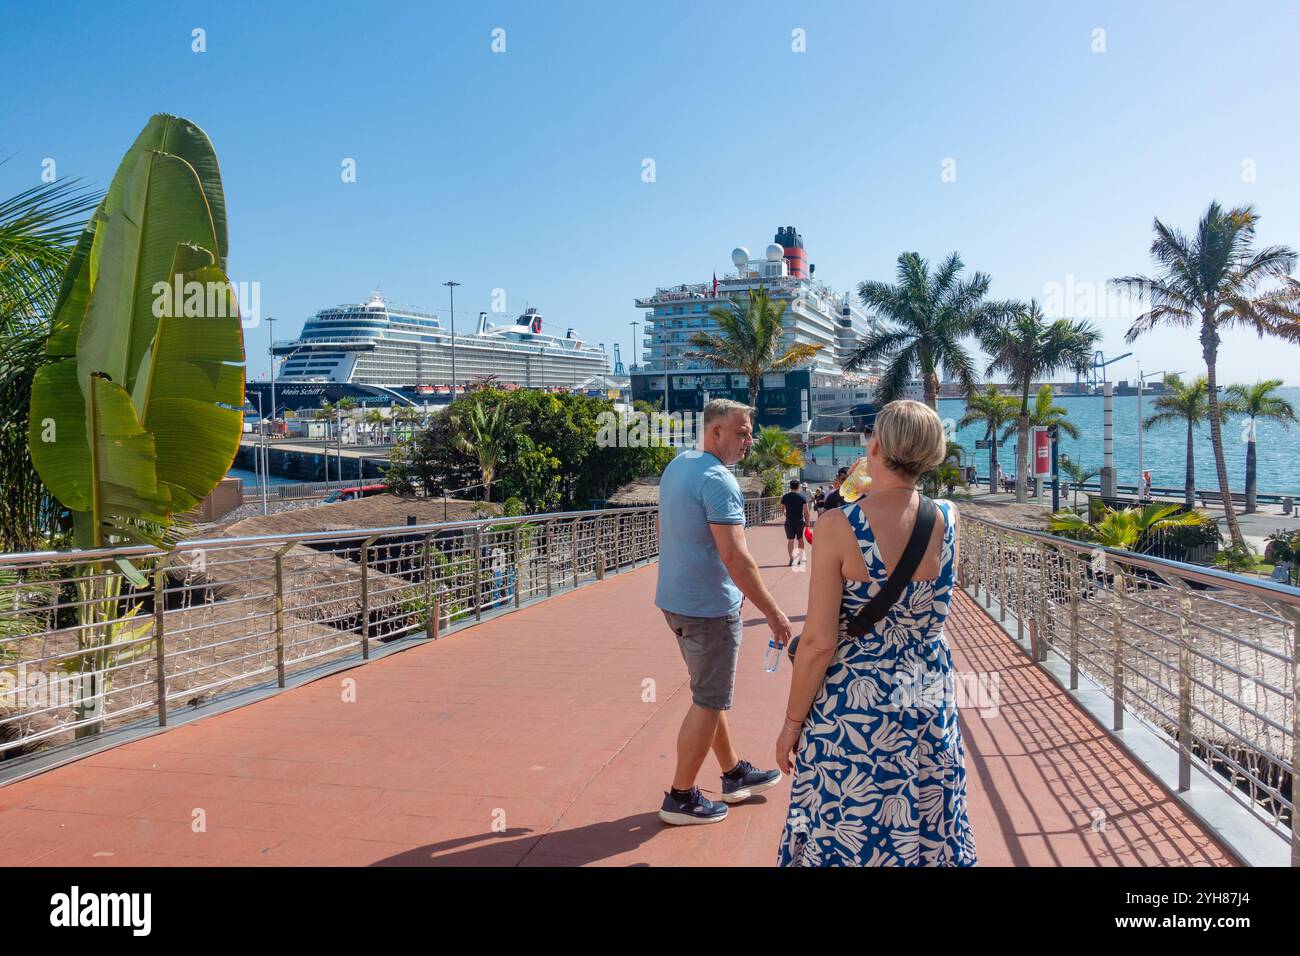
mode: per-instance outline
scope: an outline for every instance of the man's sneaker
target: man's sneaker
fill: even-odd
[[[731,773],[722,775],[723,788],[722,799],[727,804],[738,803],[754,795],[765,791],[777,785],[782,780],[782,773],[777,769],[763,771],[755,768],[748,761],[741,760]]]
[[[716,823],[726,819],[729,809],[723,804],[704,797],[698,787],[693,787],[686,799],[679,799],[673,796],[671,791],[665,794],[665,799],[659,813],[659,818],[670,825],[695,825]]]

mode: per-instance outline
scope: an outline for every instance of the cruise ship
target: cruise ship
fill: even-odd
[[[299,338],[274,342],[273,353],[285,359],[276,381],[286,383],[329,383],[448,392],[453,381],[453,354],[457,388],[490,379],[496,384],[532,388],[572,388],[609,373],[610,367],[604,348],[584,343],[570,327],[562,337],[544,332],[541,312],[529,307],[514,323],[495,327],[481,311],[474,332],[450,332],[436,314],[389,305],[377,291],[366,302],[325,308],[306,322]]]
[[[758,424],[790,428],[805,427],[835,431],[860,426],[880,375],[877,366],[846,374],[842,365],[862,339],[877,330],[877,320],[859,309],[849,292],[837,292],[816,279],[801,236],[793,226],[780,227],[761,258],[753,258],[744,246],[734,249],[731,256],[735,271],[720,278],[659,288],[651,295],[635,298],[635,306],[645,310],[645,361],[632,372],[632,398],[654,403],[662,399],[664,411],[699,411],[707,399],[724,397],[748,401],[748,379],[737,370],[713,368],[692,355],[691,335],[718,330],[710,310],[745,298],[748,292],[763,287],[773,299],[787,303],[781,349],[800,342],[823,346],[815,356],[798,369],[764,376],[758,396]]]

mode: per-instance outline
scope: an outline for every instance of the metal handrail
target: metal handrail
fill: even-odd
[[[996,601],[1001,622],[1013,613],[1018,638],[1028,631],[1033,660],[1042,665],[1052,653],[1069,662],[1069,687],[1076,691],[1085,672],[1111,698],[1113,727],[1121,731],[1126,715],[1142,721],[1178,753],[1178,790],[1189,790],[1194,765],[1281,837],[1290,837],[1292,866],[1300,866],[1300,838],[1294,817],[1300,804],[1300,707],[1300,589],[1145,554],[1110,548],[963,514],[956,523],[961,541],[960,582],[991,615]]]
[[[173,708],[275,681],[284,688],[288,675],[370,654],[380,643],[407,638],[434,639],[454,627],[637,567],[658,555],[657,506],[630,507],[313,532],[187,539],[168,550],[147,545],[0,555],[0,683],[0,758],[75,742],[68,738],[147,723],[151,716],[164,727]],[[775,498],[745,501],[748,522],[769,521],[780,507]],[[121,562],[147,575],[143,585]]]
[[[975,518],[962,515],[960,521],[973,521],[1008,534],[1049,544],[1056,548],[1092,555],[1101,551],[1127,565],[1159,573],[1163,572],[1186,581],[1192,581],[1233,591],[1242,591],[1300,608],[1300,589],[1268,581],[1216,569],[1073,540],[1037,530],[1020,528],[983,518]]]

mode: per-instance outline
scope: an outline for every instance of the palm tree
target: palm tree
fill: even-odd
[[[1211,519],[1203,512],[1192,510],[1180,511],[1177,504],[1164,503],[1116,510],[1107,508],[1104,516],[1096,525],[1091,524],[1082,516],[1073,512],[1057,512],[1049,518],[1049,529],[1053,531],[1066,531],[1102,546],[1122,550],[1131,550],[1147,532],[1154,529],[1203,525]]]
[[[1165,392],[1155,399],[1156,411],[1141,424],[1144,429],[1171,422],[1186,422],[1185,506],[1189,509],[1194,507],[1195,491],[1194,428],[1205,421],[1211,414],[1207,376],[1198,376],[1186,384],[1176,373],[1165,375]]]
[[[1066,368],[1082,371],[1086,369],[1101,338],[1101,332],[1087,322],[1062,319],[1047,323],[1036,301],[1031,301],[1027,309],[1008,321],[988,327],[980,337],[982,345],[991,357],[986,374],[1004,373],[1021,394],[1016,455],[1016,501],[1027,501],[1028,446],[1030,429],[1029,395],[1032,382]]]
[[[943,495],[949,497],[953,495],[958,485],[965,485],[964,474],[960,465],[965,449],[959,444],[950,440],[946,442],[944,459],[937,465],[917,477],[923,494],[933,498]]]
[[[1144,333],[1165,324],[1180,329],[1197,328],[1207,372],[1208,415],[1218,481],[1233,546],[1246,548],[1233,505],[1223,449],[1216,366],[1221,329],[1240,326],[1255,330],[1261,338],[1266,334],[1290,337],[1297,316],[1285,290],[1255,294],[1264,279],[1287,276],[1295,265],[1296,252],[1285,246],[1271,246],[1255,251],[1253,245],[1258,217],[1250,205],[1225,210],[1213,201],[1199,222],[1195,236],[1190,237],[1155,219],[1151,254],[1161,271],[1156,278],[1138,275],[1113,279],[1112,285],[1133,295],[1150,295],[1150,309],[1135,320],[1125,338],[1131,343]]]
[[[455,446],[461,451],[477,458],[484,491],[483,501],[491,501],[491,489],[498,463],[505,452],[511,436],[511,427],[506,417],[504,404],[498,404],[489,412],[485,410],[484,402],[472,401],[465,414],[457,416],[455,420],[458,433],[454,441]]]
[[[900,254],[897,261],[897,285],[871,280],[860,283],[857,293],[862,304],[890,322],[891,327],[872,334],[853,352],[843,366],[852,372],[882,360],[888,364],[876,394],[881,405],[901,396],[910,380],[921,378],[926,403],[937,411],[940,368],[956,377],[969,397],[976,391],[975,372],[970,354],[961,343],[965,337],[979,333],[990,323],[1019,309],[1018,303],[983,301],[991,282],[989,275],[977,271],[967,280],[959,279],[964,264],[955,251],[942,261],[932,276],[929,263],[914,252]]]
[[[738,370],[748,377],[748,400],[751,407],[755,407],[763,375],[796,367],[813,357],[822,347],[818,344],[793,343],[783,349],[781,342],[784,330],[783,318],[788,303],[772,299],[762,285],[756,290],[750,290],[744,303],[734,299],[726,306],[717,306],[710,310],[710,316],[718,326],[719,332],[695,332],[689,342],[703,351],[687,353],[687,357],[699,359],[713,368]]]
[[[989,441],[989,494],[996,490],[998,467],[997,449],[999,444],[998,432],[1015,419],[1017,412],[1017,405],[1012,397],[1003,395],[999,392],[997,386],[990,384],[984,393],[978,393],[966,399],[966,412],[958,426],[963,428],[975,423],[982,423],[986,425],[985,439]]]
[[[1074,439],[1078,439],[1080,435],[1079,429],[1068,418],[1068,409],[1054,404],[1054,391],[1051,385],[1042,384],[1036,394],[1034,403],[1029,410],[1029,420],[1031,427],[1055,428]],[[1015,428],[1006,428],[1003,438],[1009,437]]]
[[[42,547],[57,513],[56,505],[32,464],[28,441],[30,396],[36,370],[46,362],[45,346],[50,330],[50,319],[72,246],[100,198],[79,188],[74,181],[65,180],[41,184],[0,202],[0,406],[4,411],[0,426],[0,514],[0,551],[25,551]]]
[[[1297,421],[1296,410],[1290,402],[1272,393],[1283,384],[1282,379],[1269,379],[1250,385],[1235,384],[1228,387],[1224,407],[1230,413],[1245,416],[1249,422],[1245,433],[1247,443],[1245,488],[1246,492],[1245,514],[1256,512],[1256,420],[1261,418],[1279,422],[1284,430],[1289,430],[1289,424]]]
[[[1080,463],[1067,459],[1063,457],[1059,464],[1060,470],[1066,474],[1070,481],[1072,497],[1072,506],[1077,508],[1077,494],[1081,487],[1087,482],[1100,475],[1100,467],[1086,468]]]
[[[761,472],[774,468],[783,470],[793,467],[802,467],[804,463],[803,455],[794,446],[788,434],[778,426],[766,426],[761,429],[748,453],[742,463],[747,471]]]
[[[370,426],[369,430],[372,438],[376,444],[382,444],[383,433],[383,429],[386,419],[382,412],[378,409],[371,409],[364,413],[364,420],[366,424]],[[374,438],[377,434],[378,438]]]

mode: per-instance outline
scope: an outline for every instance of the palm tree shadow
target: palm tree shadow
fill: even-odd
[[[523,855],[534,851],[540,856],[563,861],[560,865],[585,865],[634,850],[663,831],[664,825],[655,813],[642,813],[621,818],[553,832],[537,836],[531,828],[512,828],[501,832],[461,837],[410,849],[375,862],[370,866],[515,866]]]

